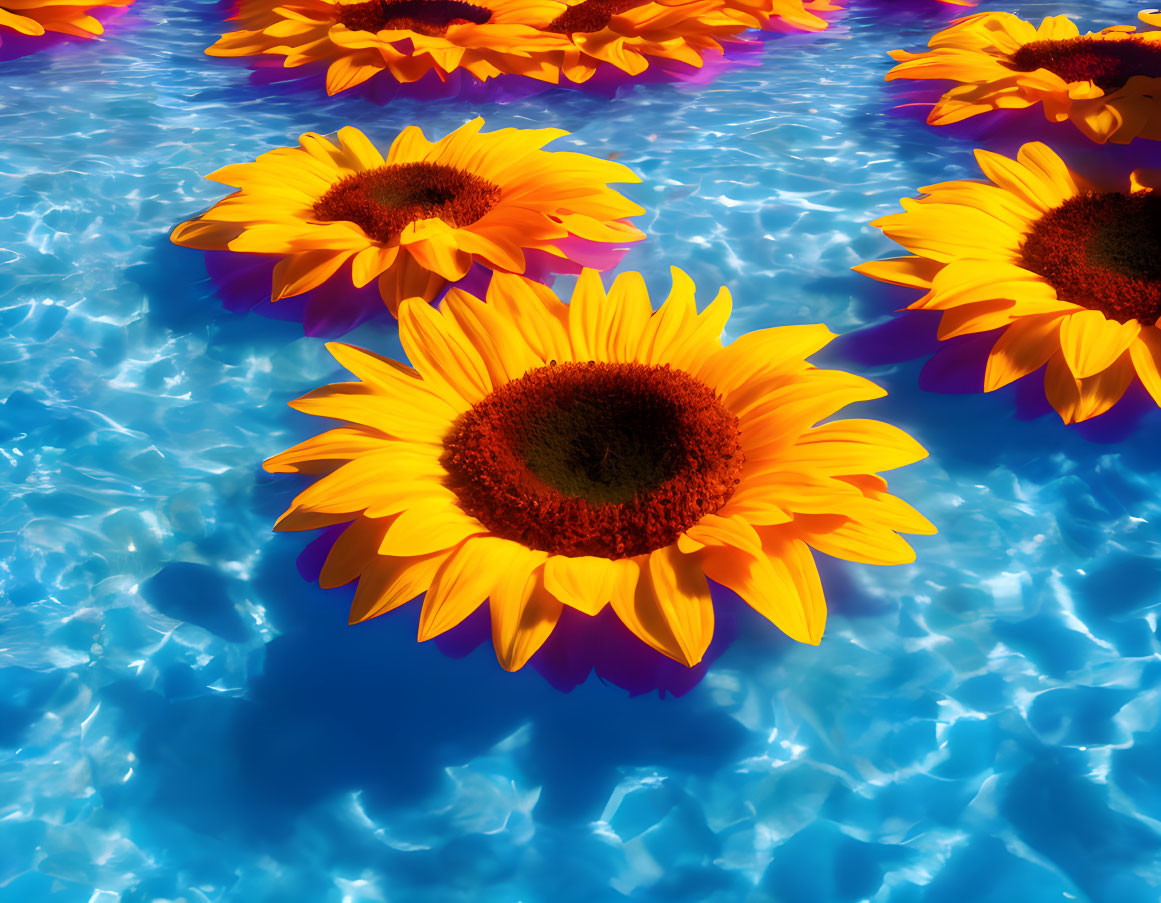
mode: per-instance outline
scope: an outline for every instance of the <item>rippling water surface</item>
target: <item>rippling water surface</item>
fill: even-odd
[[[976,175],[970,148],[986,130],[930,131],[883,82],[889,48],[916,48],[955,12],[938,4],[857,0],[826,34],[769,38],[758,55],[703,87],[644,86],[611,100],[559,90],[505,105],[404,101],[388,104],[252,87],[239,65],[201,55],[221,29],[218,2],[140,0],[102,42],[68,45],[0,65],[0,467],[0,666],[0,899],[7,901],[200,901],[555,903],[629,900],[777,903],[1156,903],[1161,897],[1161,663],[1158,628],[1161,414],[1141,404],[1090,430],[1067,429],[1025,393],[954,394],[972,355],[930,357],[932,324],[892,318],[910,300],[847,271],[893,249],[867,222],[934,180]],[[915,566],[828,565],[823,572],[833,614],[821,648],[798,646],[741,612],[735,640],[696,688],[681,697],[636,696],[594,679],[564,694],[532,670],[505,675],[486,646],[458,660],[414,641],[416,606],[353,629],[344,624],[349,591],[320,591],[294,568],[305,538],[268,532],[295,481],[262,474],[257,462],[316,428],[284,402],[337,374],[321,343],[292,324],[222,309],[197,253],[169,246],[167,230],[222,196],[202,175],[313,132],[355,124],[384,142],[413,121],[437,136],[479,113],[493,126],[560,126],[574,133],[558,145],[616,157],[645,177],[627,192],[646,207],[649,238],[624,260],[661,292],[675,263],[708,289],[728,284],[738,304],[730,331],[820,320],[846,336],[818,359],[872,376],[891,392],[860,412],[904,425],[932,451],[930,459],[894,475],[891,484],[942,528],[938,537],[917,537]],[[1029,17],[1067,11],[1089,28],[1133,20],[1134,7],[1110,0],[1026,0],[1017,10]],[[1129,155],[1079,148],[1066,127],[1053,131],[1079,166],[1122,165]],[[370,323],[349,339],[397,355],[393,327]],[[986,136],[988,146],[1010,152],[1020,143],[1011,133]],[[1035,113],[1015,122],[1044,135]]]

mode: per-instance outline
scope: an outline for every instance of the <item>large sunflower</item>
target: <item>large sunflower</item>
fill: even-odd
[[[928,52],[892,51],[891,56],[900,63],[888,72],[887,79],[942,79],[960,83],[944,93],[927,118],[931,125],[946,125],[995,109],[1025,108],[1041,102],[1047,119],[1056,123],[1070,120],[1087,136],[1097,142],[1127,143],[1135,137],[1161,139],[1161,31],[1137,32],[1133,26],[1115,26],[1083,35],[1065,15],[1046,17],[1038,27],[1007,12],[987,12],[964,17],[930,39]],[[1150,26],[1161,26],[1161,12],[1141,11],[1139,19]]]
[[[39,36],[49,32],[89,38],[103,34],[102,22],[90,14],[95,11],[125,7],[135,0],[90,0],[86,3],[73,0],[4,0],[0,7],[0,38],[7,28],[25,36]]]
[[[238,29],[223,36],[205,53],[222,57],[281,56],[286,69],[315,63],[327,66],[326,89],[332,95],[365,82],[384,72],[403,83],[415,82],[430,71],[443,80],[461,68],[482,81],[505,72],[556,83],[559,71],[542,56],[545,51],[564,49],[568,42],[562,35],[542,32],[529,23],[551,20],[562,5],[555,0],[367,0],[351,4],[337,0],[243,0],[234,18]]]
[[[582,272],[568,307],[546,288],[516,276],[496,275],[485,302],[454,289],[438,309],[408,298],[400,309],[400,339],[415,369],[340,343],[327,347],[361,381],[325,386],[291,403],[299,411],[348,422],[267,460],[266,470],[321,475],[278,520],[275,530],[302,530],[348,523],[326,560],[319,581],[328,588],[358,581],[350,617],[352,624],[388,611],[425,592],[418,637],[423,641],[454,627],[489,598],[495,648],[504,668],[519,669],[550,635],[565,604],[591,615],[608,605],[643,642],[687,666],[699,662],[713,634],[714,617],[707,578],[729,587],[795,640],[818,644],[827,612],[812,551],[879,565],[910,562],[915,554],[897,532],[934,533],[927,519],[888,492],[877,471],[904,466],[927,453],[899,429],[873,420],[842,420],[815,425],[849,403],[880,397],[886,393],[862,377],[813,367],[803,360],[833,338],[822,325],[781,327],[748,334],[723,348],[719,339],[731,309],[725,289],[699,315],[690,279],[675,268],[673,291],[655,313],[639,273],[620,274],[607,294],[594,270]]]
[[[954,181],[921,188],[927,197],[902,201],[905,211],[871,223],[915,255],[863,264],[854,269],[878,280],[927,290],[910,308],[942,311],[940,339],[1001,329],[989,357],[982,389],[991,392],[1046,365],[1044,378],[1047,397],[1066,423],[1086,420],[1106,411],[1120,399],[1136,373],[1156,402],[1161,403],[1161,239],[1161,171],[1136,171],[1121,191],[1097,191],[1069,169],[1054,152],[1040,142],[1023,145],[1015,161],[980,149],[975,156],[990,182]]]
[[[280,256],[273,275],[272,301],[312,290],[343,269],[357,288],[377,279],[382,298],[393,314],[404,297],[418,296],[432,301],[448,283],[464,278],[474,261],[496,271],[524,273],[527,250],[564,260],[569,242],[623,244],[645,237],[621,218],[642,213],[642,208],[607,186],[608,182],[638,182],[639,178],[623,165],[577,153],[543,151],[544,144],[569,133],[556,129],[481,131],[484,121],[478,117],[435,143],[427,141],[418,127],[410,125],[397,137],[384,157],[357,128],[341,128],[335,142],[311,132],[301,136],[299,148],[281,148],[265,153],[256,162],[226,166],[208,177],[240,189],[195,219],[177,226],[171,237],[175,243],[204,250],[230,250]]]

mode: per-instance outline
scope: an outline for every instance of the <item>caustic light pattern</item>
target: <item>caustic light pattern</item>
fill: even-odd
[[[910,308],[942,311],[940,339],[1001,329],[988,361],[982,390],[993,391],[1043,367],[1046,395],[1066,424],[1103,414],[1120,399],[1136,375],[1161,405],[1161,232],[1161,170],[1137,170],[1120,191],[1099,191],[1069,169],[1053,151],[1041,143],[1024,144],[1015,160],[978,149],[975,156],[990,182],[952,181],[922,188],[925,198],[901,201],[906,212],[883,217],[872,224],[915,255],[863,264],[855,269],[875,279],[927,290]]]
[[[108,10],[130,6],[134,0],[99,0],[95,2],[75,2],[71,0],[5,0],[0,6],[0,41],[8,30],[21,35],[34,37],[54,33],[84,38],[89,38],[102,34],[104,29],[101,21],[91,14],[95,11]]]
[[[400,338],[413,368],[340,343],[327,347],[361,381],[325,386],[291,403],[299,411],[349,422],[268,459],[267,470],[321,475],[292,502],[274,529],[305,530],[347,523],[319,576],[324,588],[358,582],[350,615],[352,624],[386,612],[425,592],[418,639],[430,639],[457,625],[488,599],[496,654],[505,669],[519,670],[553,632],[565,604],[592,616],[607,606],[647,645],[688,666],[701,660],[714,631],[709,579],[728,587],[795,640],[817,644],[824,630],[826,607],[812,550],[861,563],[892,564],[914,561],[914,551],[897,533],[934,533],[928,520],[888,491],[878,473],[925,458],[925,450],[901,430],[875,420],[853,419],[817,424],[849,403],[882,397],[883,390],[859,376],[816,368],[804,360],[834,337],[821,325],[780,327],[749,333],[723,348],[720,339],[732,306],[725,289],[699,314],[690,279],[674,268],[672,292],[655,312],[640,274],[622,273],[607,293],[595,271],[584,270],[567,307],[546,287],[507,274],[493,277],[485,302],[455,288],[437,309],[414,298],[400,308]]]
[[[1008,12],[988,12],[965,17],[931,38],[928,51],[917,53],[899,50],[890,54],[899,63],[886,75],[887,79],[934,79],[958,82],[933,106],[927,121],[933,125],[946,125],[997,109],[1025,108],[1041,103],[1047,120],[1056,122],[1072,121],[1086,136],[1097,142],[1129,143],[1133,138],[1161,139],[1161,31],[1137,31],[1134,26],[1113,26],[1098,32],[1081,35],[1076,25],[1064,15],[1045,17],[1039,27]],[[1141,11],[1139,19],[1148,26],[1161,26],[1161,12]]]
[[[750,27],[820,30],[828,24],[815,13],[834,8],[825,0],[586,0],[565,3],[560,0],[367,0],[355,3],[315,0],[282,3],[277,0],[244,0],[234,18],[238,26],[208,49],[210,55],[233,57],[277,56],[288,69],[315,63],[327,66],[327,92],[334,95],[385,73],[402,83],[414,82],[431,72],[441,80],[462,69],[481,81],[506,73],[550,83],[588,81],[603,64],[633,76],[647,70],[650,60],[670,60],[700,68],[706,54],[722,55],[722,43]]]
[[[641,180],[624,165],[573,152],[548,152],[541,148],[568,133],[558,129],[504,129],[484,134],[479,117],[434,143],[427,140],[416,125],[404,129],[384,155],[355,127],[342,128],[334,141],[313,133],[303,134],[298,148],[278,148],[249,163],[226,166],[208,177],[239,189],[199,217],[178,226],[171,235],[175,243],[204,250],[228,250],[280,256],[274,271],[271,299],[275,301],[309,291],[340,272],[358,289],[378,279],[379,294],[394,315],[402,298],[419,297],[431,301],[450,283],[463,278],[474,262],[501,272],[524,273],[527,250],[566,262],[568,241],[619,245],[642,239],[644,234],[622,219],[642,213],[642,208],[607,186],[609,182],[636,182]]]

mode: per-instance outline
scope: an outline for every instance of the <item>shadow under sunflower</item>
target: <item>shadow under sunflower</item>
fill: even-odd
[[[725,290],[699,315],[689,279],[675,269],[673,291],[655,313],[638,273],[621,274],[606,293],[594,271],[583,272],[568,307],[542,286],[502,273],[493,278],[485,302],[453,289],[438,311],[412,298],[400,308],[400,339],[415,369],[342,344],[327,347],[361,382],[326,386],[292,403],[298,410],[351,423],[304,442],[266,462],[267,470],[319,475],[280,518],[276,530],[307,530],[347,524],[320,570],[324,588],[358,582],[350,616],[352,624],[389,611],[425,592],[418,637],[427,640],[451,630],[488,600],[496,656],[507,670],[520,669],[552,634],[566,606],[591,617],[607,607],[645,644],[688,667],[701,662],[715,632],[709,580],[734,592],[793,639],[818,644],[825,626],[826,606],[812,551],[874,564],[908,563],[915,554],[897,532],[933,533],[928,520],[888,492],[877,472],[914,462],[927,453],[895,427],[867,419],[818,423],[851,402],[881,397],[884,391],[859,376],[812,367],[804,359],[833,338],[823,326],[782,327],[749,334],[724,347],[719,342],[731,308]]]
[[[405,296],[434,301],[454,283],[481,290],[493,270],[546,279],[557,273],[577,273],[582,266],[610,268],[643,233],[624,220],[643,209],[608,186],[608,182],[636,182],[640,179],[623,165],[574,152],[545,152],[545,144],[569,133],[556,129],[483,131],[479,117],[434,143],[427,140],[417,126],[405,128],[384,155],[356,128],[341,128],[335,142],[314,133],[303,134],[298,148],[281,148],[265,153],[256,162],[227,166],[208,177],[240,189],[198,217],[175,228],[173,242],[215,254],[208,265],[232,310],[297,296],[307,334],[339,334],[386,307],[394,315]],[[270,293],[258,295],[254,285],[265,278]]]

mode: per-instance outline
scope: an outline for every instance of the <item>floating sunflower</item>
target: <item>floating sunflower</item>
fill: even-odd
[[[558,60],[561,71],[571,82],[586,83],[605,65],[630,75],[640,75],[650,67],[650,59],[677,62],[700,69],[706,57],[724,54],[723,42],[736,40],[745,28],[818,31],[829,26],[816,12],[838,9],[825,0],[659,0],[652,2],[638,0],[566,0],[560,15],[540,27],[567,35],[573,46]]]
[[[886,394],[871,382],[850,374],[819,369],[803,360],[833,338],[822,325],[781,327],[748,334],[723,348],[719,340],[731,309],[725,289],[699,314],[692,284],[678,269],[667,301],[654,313],[639,273],[620,274],[607,294],[596,272],[585,270],[567,307],[549,289],[515,276],[496,275],[484,301],[453,289],[438,309],[411,298],[400,308],[400,339],[415,369],[348,345],[327,347],[361,381],[324,386],[291,403],[299,411],[348,422],[269,459],[266,470],[321,475],[280,517],[275,530],[304,530],[347,523],[320,572],[324,588],[359,581],[349,619],[353,623],[384,613],[425,592],[418,635],[422,641],[448,631],[489,598],[495,648],[504,668],[519,669],[550,635],[565,604],[591,616],[607,606],[646,644],[687,666],[699,662],[713,634],[714,617],[707,578],[732,589],[796,641],[819,643],[827,612],[811,549],[846,559],[881,564],[910,562],[915,554],[897,532],[934,533],[928,520],[888,492],[877,471],[903,466],[927,455],[912,438],[886,423],[855,419],[815,425],[847,404]]]
[[[554,0],[480,0],[479,4],[457,0],[369,0],[352,4],[335,0],[243,0],[234,18],[239,28],[223,36],[205,52],[220,57],[281,56],[286,69],[315,64],[327,66],[326,89],[332,95],[361,84],[384,72],[399,82],[412,83],[432,71],[441,81],[461,68],[482,81],[506,72],[555,83],[559,72],[543,58],[543,52],[563,49],[568,43],[561,35],[542,32],[530,23],[552,20],[562,5]]]
[[[842,8],[826,0],[721,0],[726,15],[736,19],[748,27],[784,31],[818,31],[826,29],[830,24],[817,13],[835,11]]]
[[[1044,379],[1047,398],[1066,423],[1082,421],[1105,412],[1120,399],[1136,374],[1154,399],[1161,404],[1161,240],[1161,171],[1136,171],[1122,191],[1097,191],[1069,169],[1054,152],[1040,142],[1023,145],[1015,161],[980,149],[975,156],[990,182],[954,181],[921,188],[927,197],[902,202],[906,212],[882,218],[872,223],[915,255],[863,264],[854,269],[878,280],[927,290],[910,308],[942,311],[940,339],[1002,329],[990,353],[982,390],[991,392],[1046,365]]]
[[[1161,139],[1161,31],[1137,32],[1133,26],[1115,26],[1083,35],[1065,15],[1046,17],[1038,27],[1007,12],[985,12],[962,18],[933,37],[926,52],[893,51],[890,55],[900,63],[887,73],[887,79],[942,79],[960,83],[944,93],[927,118],[932,125],[951,124],[990,110],[1023,108],[1042,103],[1046,119],[1055,122],[1070,120],[1087,136],[1097,142],[1127,143],[1135,137]],[[1147,25],[1161,26],[1161,12],[1140,12],[1139,19]]]
[[[5,0],[0,7],[0,38],[6,29],[10,29],[21,35],[40,36],[48,32],[88,38],[103,34],[103,24],[90,13],[97,11],[128,7],[134,0],[101,0],[79,3],[74,0]]]
[[[565,51],[552,55],[562,74],[573,83],[586,83],[605,65],[632,76],[640,75],[649,68],[651,59],[676,62],[700,69],[707,54],[723,54],[721,39],[735,36],[747,26],[727,13],[722,0],[662,0],[656,3],[637,0],[566,0],[553,18],[540,24],[543,31],[560,34],[570,45]]]
[[[464,278],[474,262],[496,271],[524,273],[528,251],[565,263],[570,243],[610,246],[640,240],[644,234],[621,219],[644,211],[608,186],[607,182],[638,182],[639,178],[623,165],[577,153],[543,151],[544,144],[569,133],[558,129],[481,131],[484,121],[478,117],[435,143],[427,141],[418,127],[410,125],[397,137],[384,157],[357,128],[341,128],[335,142],[312,132],[302,135],[299,148],[280,148],[261,155],[256,162],[226,166],[208,177],[239,189],[199,217],[176,227],[171,237],[178,244],[204,250],[229,250],[280,256],[274,271],[271,299],[275,301],[312,290],[346,267],[353,285],[360,288],[377,279],[381,296],[394,315],[402,298],[418,296],[432,301],[448,283]]]

